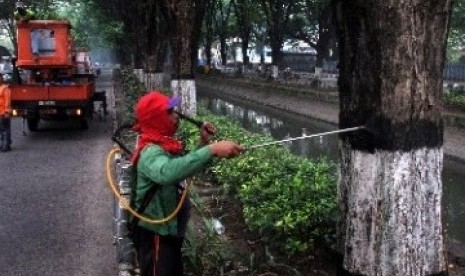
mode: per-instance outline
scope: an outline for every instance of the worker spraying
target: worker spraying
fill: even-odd
[[[151,92],[140,99],[135,108],[136,123],[119,127],[115,132],[113,139],[120,147],[111,151],[107,159],[107,179],[112,190],[119,200],[118,208],[123,208],[132,216],[132,220],[127,221],[121,211],[117,211],[117,240],[124,239],[124,230],[119,227],[125,223],[130,231],[130,237],[137,251],[138,265],[143,275],[152,275],[155,269],[156,275],[182,275],[182,268],[181,249],[189,217],[190,205],[188,195],[188,188],[182,181],[205,167],[213,157],[226,158],[235,157],[247,150],[280,144],[291,141],[368,129],[366,126],[362,126],[309,135],[256,145],[241,146],[231,141],[222,141],[210,144],[210,141],[216,132],[216,128],[210,123],[197,120],[174,110],[179,105],[180,99],[176,97],[170,98],[157,92]],[[200,141],[198,149],[185,154],[181,141],[174,138],[180,119],[185,120],[197,126],[200,130]],[[111,164],[114,154],[122,151],[131,157],[131,170],[132,178],[129,193],[124,179],[117,185],[111,177]],[[120,132],[128,127],[140,134],[134,153],[128,149],[119,138]],[[129,194],[128,200],[121,194]],[[123,264],[131,260],[121,260]]]
[[[232,141],[222,141],[210,143],[212,136],[217,129],[210,123],[203,123],[200,129],[200,136],[198,149],[185,154],[182,143],[174,137],[180,121],[180,116],[173,109],[180,104],[180,98],[176,97],[170,98],[158,92],[151,92],[142,97],[136,105],[135,111],[136,123],[133,129],[140,135],[131,160],[135,169],[136,181],[133,193],[133,205],[141,213],[153,218],[163,218],[169,216],[178,203],[184,188],[182,184],[184,180],[208,165],[210,160],[214,158],[229,158],[239,156],[244,148]],[[137,252],[139,266],[142,276],[156,275],[161,276],[183,276],[183,269],[181,249],[189,218],[190,208],[190,202],[187,198],[182,204],[178,213],[174,218],[164,223],[152,224],[135,218],[134,229],[132,229],[132,236]],[[153,193],[154,188],[158,191]]]

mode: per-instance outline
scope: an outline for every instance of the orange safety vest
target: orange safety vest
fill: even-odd
[[[10,110],[10,105],[11,101],[10,94],[11,94],[10,90],[7,85],[3,84],[1,85],[0,86],[0,115],[4,115],[7,111],[9,114]]]

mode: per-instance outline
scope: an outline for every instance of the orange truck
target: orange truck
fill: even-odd
[[[82,129],[87,129],[89,121],[93,114],[94,110],[95,91],[94,76],[89,58],[89,54],[85,49],[75,48],[73,44],[73,39],[70,32],[71,26],[68,20],[31,20],[17,22],[17,42],[18,48],[17,59],[15,63],[16,80],[11,86],[11,93],[13,116],[21,116],[26,119],[29,130],[33,131],[37,130],[41,120],[53,120],[74,119],[78,121]]]

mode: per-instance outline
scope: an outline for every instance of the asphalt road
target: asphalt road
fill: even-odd
[[[0,154],[0,276],[67,276],[82,275],[99,276],[118,275],[115,247],[113,245],[112,196],[106,185],[104,166],[106,155],[112,145],[110,140],[112,124],[110,117],[105,121],[94,118],[88,130],[80,130],[77,122],[41,123],[38,132],[30,132],[23,136],[21,130],[21,119],[14,119],[12,127],[13,135],[12,151]],[[97,84],[97,90],[107,90],[108,96],[112,95],[109,71],[104,70]]]

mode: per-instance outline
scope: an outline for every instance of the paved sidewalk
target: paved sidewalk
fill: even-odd
[[[338,124],[339,106],[334,103],[312,100],[303,100],[302,97],[292,97],[287,95],[284,97],[275,93],[254,90],[253,93],[249,90],[242,88],[232,88],[230,84],[221,85],[221,82],[215,82],[215,89],[219,92],[228,94],[251,101],[258,102],[264,105],[275,107],[291,112],[315,118],[328,123]],[[444,154],[453,159],[465,163],[465,129],[456,127],[446,127],[444,133]],[[209,86],[209,81],[197,80],[197,85],[203,86],[201,85]]]

